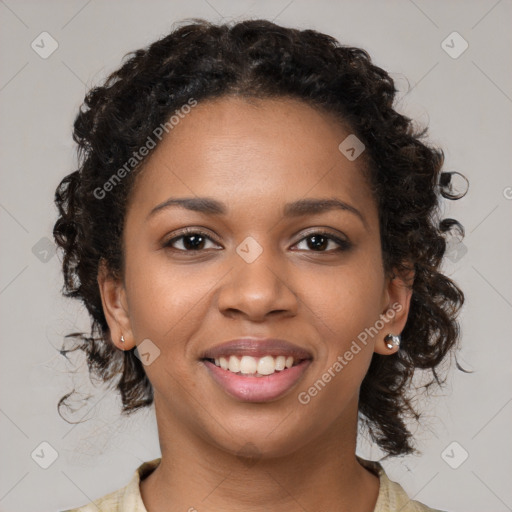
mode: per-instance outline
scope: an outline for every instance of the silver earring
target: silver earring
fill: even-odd
[[[400,346],[401,339],[400,335],[388,334],[387,334],[384,339],[385,342],[388,349],[393,349],[395,346],[398,347]]]
[[[123,335],[122,334],[120,339],[121,343],[125,343],[125,340]]]

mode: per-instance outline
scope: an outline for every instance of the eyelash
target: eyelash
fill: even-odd
[[[316,235],[320,235],[334,242],[340,246],[337,249],[325,251],[319,251],[309,250],[306,252],[323,253],[336,253],[346,251],[350,249],[352,245],[348,240],[344,240],[327,231],[320,229],[311,232],[297,242],[295,245]],[[200,229],[190,228],[185,228],[180,234],[165,242],[164,241],[163,247],[182,253],[196,253],[203,252],[205,249],[192,250],[176,249],[172,247],[172,244],[177,241],[188,236],[198,235],[211,241],[217,243],[212,237]]]

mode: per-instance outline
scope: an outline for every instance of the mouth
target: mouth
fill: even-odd
[[[248,355],[244,355],[238,358],[235,354],[230,356],[215,358],[204,358],[203,361],[207,361],[222,369],[240,376],[253,376],[259,378],[275,374],[276,372],[280,372],[293,367],[308,359],[297,359],[290,355],[288,356],[281,355],[276,357],[268,355],[258,358]]]
[[[284,340],[260,340],[246,339],[234,340],[215,347],[206,351],[200,359],[217,385],[230,396],[241,401],[252,402],[266,402],[276,400],[288,392],[297,384],[314,358],[310,352]]]

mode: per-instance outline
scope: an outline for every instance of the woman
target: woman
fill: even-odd
[[[421,141],[426,131],[415,132],[411,120],[393,110],[395,85],[387,73],[374,65],[365,50],[341,45],[332,37],[310,30],[293,30],[260,19],[222,26],[195,19],[143,50],[137,50],[103,85],[90,91],[75,122],[74,138],[80,148],[80,168],[62,180],[55,195],[60,214],[53,233],[64,254],[65,295],[83,300],[92,318],[92,332],[77,347],[86,352],[90,371],[119,389],[125,415],[155,403],[162,457],[139,466],[129,485],[75,511],[100,510],[131,512],[249,510],[426,511],[435,510],[410,499],[400,485],[389,480],[381,464],[355,455],[359,421],[388,457],[415,452],[406,418],[420,418],[411,403],[410,385],[415,368],[430,370],[434,381],[441,383],[436,368],[456,346],[459,332],[456,317],[465,297],[456,285],[438,270],[445,252],[445,232],[462,226],[452,219],[439,220],[440,195],[454,199],[449,173],[442,173],[443,152]]]

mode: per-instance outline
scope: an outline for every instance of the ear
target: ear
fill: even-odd
[[[133,348],[135,344],[130,322],[129,311],[124,284],[121,279],[115,277],[109,269],[105,260],[101,258],[98,270],[97,280],[100,292],[104,314],[108,323],[112,342],[121,350],[129,350]],[[124,339],[124,344],[121,340],[122,335]]]
[[[412,295],[412,284],[414,280],[414,270],[411,270],[397,272],[399,271],[394,270],[391,276],[387,277],[386,284],[383,296],[383,307],[381,317],[385,322],[384,326],[379,332],[374,348],[374,352],[383,355],[390,355],[398,351],[399,347],[395,346],[390,350],[386,345],[385,338],[387,334],[400,335],[406,324],[410,308],[410,303]]]

